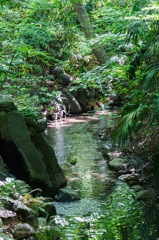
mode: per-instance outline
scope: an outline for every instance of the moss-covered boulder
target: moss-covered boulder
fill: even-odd
[[[121,170],[126,169],[127,165],[126,163],[126,159],[120,158],[112,158],[108,163],[109,168],[115,171],[117,171]]]
[[[7,100],[5,105],[5,100],[0,98],[0,155],[4,162],[7,166],[10,172],[19,179],[21,179],[25,181],[34,187],[39,187],[43,189],[46,193],[50,195],[54,195],[58,189],[62,186],[66,185],[66,179],[61,168],[58,163],[53,149],[49,143],[46,136],[44,132],[39,132],[35,131],[35,134],[29,132],[29,131],[24,118],[21,113],[18,112],[14,104],[11,100]]]
[[[147,189],[139,191],[136,197],[137,200],[150,201],[154,201],[155,200],[155,196],[156,196],[155,192],[153,188],[148,188],[150,189]]]

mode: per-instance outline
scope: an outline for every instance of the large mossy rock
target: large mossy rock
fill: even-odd
[[[66,91],[63,91],[67,100],[68,100],[68,104],[69,112],[72,114],[78,114],[82,112],[82,109],[78,101],[77,100],[69,91],[65,90]]]
[[[4,97],[0,97],[0,111],[11,112],[9,111],[17,110],[17,109],[13,101]]]
[[[62,186],[66,185],[66,179],[58,163],[53,149],[49,143],[45,134],[40,132],[31,135],[28,129],[24,118],[21,113],[17,111],[15,106],[11,100],[7,100],[5,105],[5,100],[0,98],[0,155],[7,166],[11,174],[25,181],[34,187],[40,187],[47,193],[45,194],[54,195],[58,189]]]
[[[139,191],[136,197],[137,200],[150,201],[150,200],[153,201],[155,200],[155,196],[156,196],[155,192],[153,188],[148,189]]]
[[[118,171],[126,168],[126,159],[120,158],[112,158],[108,163],[109,168],[115,171]]]
[[[18,224],[14,230],[13,233],[14,238],[18,240],[20,239],[24,239],[35,235],[35,231],[33,227],[30,225],[26,223],[22,223],[24,224]]]

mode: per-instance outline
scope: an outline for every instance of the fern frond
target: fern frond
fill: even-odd
[[[130,112],[125,115],[119,120],[114,132],[113,137],[114,142],[118,143],[118,145],[123,145],[127,140],[131,140],[132,136],[133,133],[138,129],[141,124],[140,118],[142,114],[143,107],[141,104],[138,108]]]
[[[144,85],[143,84],[144,88],[152,89],[156,89],[157,86],[158,88],[159,82],[159,65],[153,65],[155,66],[151,66],[147,72],[147,74],[145,78]]]

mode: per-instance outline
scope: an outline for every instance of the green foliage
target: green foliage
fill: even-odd
[[[127,68],[128,78],[127,80],[129,84],[126,91],[124,91],[124,100],[126,100],[121,111],[121,118],[118,123],[114,135],[120,144],[124,144],[129,138],[129,140],[133,139],[133,136],[138,136],[143,134],[148,135],[150,134],[150,129],[154,126],[158,125],[158,110],[157,106],[158,98],[158,76],[159,78],[158,69],[158,34],[159,30],[158,25],[158,18],[157,14],[159,10],[157,2],[151,1],[146,1],[143,9],[143,3],[135,2],[131,16],[125,18],[121,25],[117,30],[121,34],[125,33],[125,39],[128,44],[132,43],[133,47],[128,58],[129,67]],[[120,86],[121,81],[115,86],[117,91],[121,93],[124,89],[123,86]]]
[[[38,96],[31,96],[25,88],[22,88],[18,89],[14,86],[13,86],[7,85],[9,86],[6,86],[2,93],[13,100],[18,109],[18,111],[22,113],[24,117],[29,118],[35,119],[39,119],[41,116],[41,114],[39,106],[40,102]]]
[[[46,206],[50,201],[50,199],[45,197],[39,196],[33,197],[32,194],[35,193],[33,194],[37,193],[37,194],[41,193],[41,189],[36,189],[32,190],[30,186],[28,184],[21,180],[16,180],[12,178],[6,178],[6,180],[4,181],[0,181],[0,198],[8,200],[11,202],[13,202],[15,204],[19,201],[20,205],[21,203],[22,208],[28,208],[28,210],[36,216],[39,216],[39,213],[43,213],[43,216],[47,216],[45,217],[47,218],[49,214],[46,210]]]
[[[18,109],[23,115],[24,116],[28,118],[32,118],[36,119],[40,118],[41,115],[40,110],[38,106],[39,104],[39,100],[37,96],[32,96],[31,98],[29,94],[25,94],[27,95],[23,95],[23,97],[19,96],[15,97],[14,100],[15,103],[18,107]]]
[[[159,32],[158,15],[159,11],[158,2],[152,0],[140,1],[139,0],[131,1],[112,0],[106,1],[88,0],[82,1],[93,23],[94,30],[96,34],[96,38],[89,40],[85,38],[74,10],[74,1],[50,0],[48,1],[27,0],[23,1],[1,1],[3,6],[0,9],[1,19],[0,32],[0,49],[1,53],[0,62],[0,85],[3,94],[10,95],[15,101],[19,109],[26,117],[39,118],[39,112],[38,108],[40,104],[53,100],[58,94],[51,72],[56,66],[62,67],[70,74],[74,75],[74,80],[71,89],[74,90],[78,88],[91,88],[103,93],[105,99],[110,95],[117,94],[121,97],[123,104],[121,111],[122,120],[118,123],[118,130],[125,134],[114,134],[119,138],[127,139],[137,130],[145,128],[151,125],[156,125],[158,120],[158,112],[155,106],[158,102],[159,66],[158,60],[159,58]],[[100,67],[90,51],[95,46],[103,46],[107,53],[109,59],[107,63]],[[140,126],[136,123],[136,119],[141,122]],[[151,117],[144,115],[145,110]]]
[[[150,67],[147,72],[144,83],[144,88],[147,89],[151,90],[152,91],[157,90],[159,85],[159,65],[157,64],[155,65]]]
[[[27,193],[31,190],[30,186],[23,181],[19,180],[16,180],[12,178],[6,178],[6,180],[4,181],[0,181],[1,196],[6,197],[20,197],[21,195],[25,195]]]
[[[94,89],[98,89],[100,91],[104,90],[104,85],[106,84],[107,80],[106,73],[105,75],[106,67],[107,66],[102,66],[95,68],[82,74],[81,75],[80,77],[76,79],[73,83],[72,90],[78,90],[76,89],[81,88],[88,89],[86,88]]]
[[[57,88],[47,82],[53,81],[53,76],[49,75],[54,67],[64,65],[70,55],[70,49],[79,44],[74,40],[80,36],[74,23],[76,19],[72,6],[66,4],[61,1],[51,2],[53,1],[33,1],[27,0],[25,1],[3,1],[3,6],[0,10],[1,17],[0,34],[0,49],[1,53],[0,62],[0,86],[3,94],[11,96],[15,101],[20,111],[27,117],[38,118],[39,116],[39,110],[38,110],[40,103],[47,102],[54,99]]]
[[[44,227],[40,229],[39,230],[36,235],[37,239],[40,240],[46,239],[49,240],[56,240],[61,239],[62,235],[62,234],[59,229],[56,229],[56,227],[49,226],[45,226],[47,227]],[[67,238],[62,238],[63,240]]]
[[[40,212],[40,216],[42,213],[46,218],[47,219],[50,214],[46,210],[46,206],[50,200],[49,198],[43,197],[42,196],[34,197],[33,198],[32,193],[37,192],[37,194],[42,192],[41,191],[40,189],[35,189],[31,191],[30,192],[25,194],[21,199],[22,203],[26,205],[27,207],[31,209],[31,210],[34,214],[34,215],[38,217]]]
[[[141,128],[142,124],[141,120],[143,119],[143,115],[144,115],[146,109],[143,109],[146,107],[141,105],[139,107],[135,109],[130,112],[126,113],[123,117],[121,117],[117,124],[116,129],[114,132],[114,139],[117,140],[119,145],[124,143],[128,140],[131,140],[132,138],[132,133],[137,132]]]

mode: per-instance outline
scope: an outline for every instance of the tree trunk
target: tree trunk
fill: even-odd
[[[90,19],[82,2],[78,1],[75,1],[74,4],[75,10],[76,12],[81,26],[87,39],[91,39],[96,38],[96,37],[93,26],[92,25],[90,21]],[[102,64],[106,63],[107,59],[108,59],[105,51],[103,47],[101,46],[94,45],[94,47],[92,47],[92,50],[97,59],[100,64]]]

